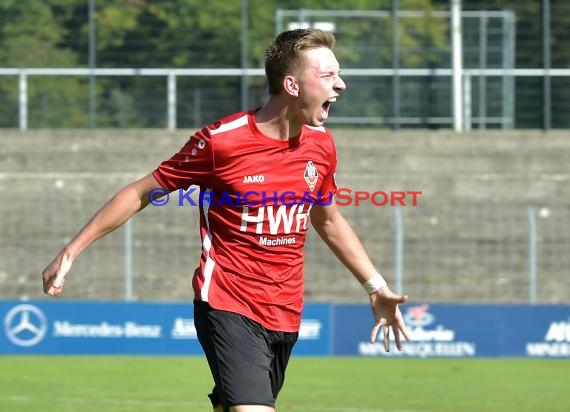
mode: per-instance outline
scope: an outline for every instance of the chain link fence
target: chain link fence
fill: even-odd
[[[206,3],[192,0],[135,2],[84,0],[63,2],[51,0],[28,6],[15,2],[0,13],[0,29],[5,28],[0,48],[0,127],[41,128],[105,127],[126,128],[197,128],[228,113],[262,104],[266,90],[263,74],[263,48],[276,31],[294,27],[322,27],[334,31],[338,41],[336,49],[348,87],[330,119],[331,124],[418,128],[451,128],[454,95],[449,1],[420,1],[392,0],[364,2],[338,1],[333,8],[325,8],[318,2],[248,0]],[[570,72],[568,62],[570,7],[562,1],[462,0],[463,111],[466,128],[569,128]],[[32,19],[41,20],[45,24],[30,24]],[[20,53],[31,48],[37,53]]]
[[[535,208],[494,205],[469,205],[421,207],[421,198],[418,206],[394,207],[378,207],[366,201],[359,205],[342,206],[342,211],[359,234],[369,253],[394,288],[422,301],[443,302],[561,303],[570,300],[570,288],[566,287],[570,270],[570,208],[560,206]],[[75,262],[66,284],[65,299],[130,300],[192,300],[191,276],[198,263],[201,247],[198,231],[198,209],[187,204],[180,208],[175,197],[166,206],[160,207],[150,205],[125,226],[93,244]],[[0,233],[0,298],[42,299],[40,272],[101,205],[103,200],[89,195],[88,191],[121,186],[129,177],[77,177],[51,180],[42,192],[36,190],[1,203],[2,229]],[[306,251],[306,299],[312,301],[358,302],[365,298],[359,285],[310,228]]]

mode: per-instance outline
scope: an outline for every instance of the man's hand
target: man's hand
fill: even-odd
[[[393,332],[396,344],[398,350],[402,351],[402,345],[400,333],[404,336],[406,340],[410,340],[409,334],[402,315],[399,308],[399,304],[405,303],[408,299],[408,295],[398,295],[391,291],[388,286],[384,286],[370,295],[370,300],[375,323],[370,336],[370,341],[375,342],[381,326],[383,327],[383,335],[384,345],[386,352],[390,352],[390,338],[389,333],[391,327]]]
[[[53,296],[60,294],[63,290],[63,286],[65,281],[65,277],[72,265],[72,261],[65,254],[59,254],[51,264],[46,267],[42,273],[43,285],[43,290],[45,294]]]

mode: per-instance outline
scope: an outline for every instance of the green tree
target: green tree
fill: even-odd
[[[4,0],[0,5],[0,66],[22,68],[31,67],[69,67],[75,64],[75,55],[71,50],[59,47],[59,43],[65,34],[65,28],[59,25],[54,17],[50,5],[40,0],[32,0],[24,2],[13,0]],[[85,125],[85,111],[81,109],[81,98],[85,89],[81,81],[71,77],[61,78],[42,77],[41,82],[29,76],[29,127],[76,127]],[[18,106],[18,94],[17,83],[3,81],[0,85],[0,95],[7,109],[0,112],[0,126],[15,127],[14,120],[17,116],[15,112]],[[50,109],[41,113],[35,109],[42,107]]]
[[[241,0],[96,0],[95,5],[97,67],[164,68],[233,68],[241,65]],[[87,0],[30,0],[26,2],[6,0],[1,4],[0,29],[2,33],[0,57],[5,66],[88,67],[88,27]],[[357,67],[392,67],[392,35],[391,0],[248,0],[248,67],[262,68],[264,47],[275,33],[277,9],[350,10],[381,10],[389,12],[382,18],[331,18],[337,25],[337,54],[344,68]],[[98,122],[99,126],[165,127],[165,78],[97,77]],[[449,48],[447,21],[435,18],[430,12],[435,11],[434,0],[399,0],[400,10],[424,10],[427,14],[422,18],[399,18],[400,67],[423,67],[441,64],[441,56]],[[236,77],[218,77],[179,78],[179,119],[210,121],[229,111],[239,109],[240,79]],[[43,79],[33,86],[37,108],[45,107],[48,114],[33,122],[59,124],[59,119],[65,111],[75,125],[87,125],[87,79]],[[390,87],[390,78],[359,79],[366,84],[351,88],[350,103],[339,107],[344,114],[375,115],[389,111],[390,103],[383,90]],[[261,103],[264,96],[265,82],[262,76],[249,79],[249,93],[253,104]],[[56,110],[57,102],[78,102],[68,108]],[[15,91],[4,90],[15,98]],[[203,109],[212,105],[210,113]]]
[[[262,0],[255,0],[256,5],[251,20],[251,32],[255,33],[256,39],[251,41],[253,65],[258,67],[263,65],[263,48],[267,40],[274,34],[275,24],[268,25],[267,21],[273,21],[277,8],[299,11],[297,15],[283,19],[282,25],[285,29],[288,23],[298,21],[303,16],[302,9],[315,11],[315,15],[311,17],[305,13],[306,21],[310,22],[327,21],[335,24],[337,41],[336,53],[343,69],[350,68],[393,68],[393,33],[392,0],[306,0],[302,1],[272,0],[267,2],[271,7],[257,7]],[[404,68],[449,66],[449,59],[444,58],[449,55],[449,21],[433,14],[438,10],[431,0],[399,0],[400,15],[398,20],[399,66]],[[392,77],[359,77],[345,78],[349,86],[345,95],[334,107],[334,116],[365,117],[383,118],[392,116]],[[426,78],[416,79],[402,78],[401,88],[408,96],[431,96],[431,80]],[[331,16],[319,15],[318,11],[347,11],[344,16]],[[423,12],[423,16],[406,17],[403,12]],[[360,12],[358,16],[349,16],[354,11]],[[257,13],[271,13],[262,18]],[[375,15],[371,11],[383,13]]]

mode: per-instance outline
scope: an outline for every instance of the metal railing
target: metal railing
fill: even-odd
[[[512,128],[516,126],[514,116],[516,96],[515,82],[517,78],[530,77],[543,78],[570,77],[570,69],[463,69],[462,74],[463,83],[462,104],[462,113],[464,129],[469,130],[475,127],[484,128],[491,126],[503,128]],[[29,101],[28,84],[30,76],[73,76],[86,77],[91,76],[104,77],[147,76],[164,78],[165,89],[164,114],[168,130],[174,130],[179,127],[177,119],[179,91],[177,87],[177,80],[181,77],[206,77],[221,76],[225,77],[254,76],[264,76],[263,69],[138,69],[134,68],[110,69],[63,68],[59,69],[47,68],[0,68],[0,76],[17,76],[19,85],[18,126],[20,130],[27,130],[29,126]],[[414,116],[368,116],[364,117],[346,116],[333,116],[327,121],[331,124],[384,124],[388,125],[397,124],[417,125],[422,124],[453,125],[454,117],[451,112],[445,116],[432,117]],[[435,77],[452,80],[453,69],[347,69],[342,71],[345,77],[370,79],[379,78],[422,78]],[[487,114],[487,97],[480,91],[486,89],[486,79],[497,78],[502,88],[509,91],[502,100],[497,114],[491,115]],[[474,115],[475,109],[478,114]]]

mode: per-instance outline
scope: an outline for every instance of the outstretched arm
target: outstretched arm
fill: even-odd
[[[407,295],[396,295],[384,282],[380,283],[377,279],[382,279],[372,262],[355,232],[333,202],[327,206],[314,206],[311,210],[311,222],[316,231],[337,257],[351,272],[355,277],[368,291],[375,322],[371,332],[370,340],[374,342],[381,326],[383,326],[385,351],[389,351],[389,328],[392,327],[398,350],[402,349],[400,333],[409,341],[409,334],[399,308],[399,304],[404,303],[408,300]]]
[[[64,278],[69,270],[74,259],[86,248],[96,240],[118,228],[136,213],[148,205],[148,194],[152,189],[161,187],[151,173],[137,181],[131,183],[122,189],[97,212],[80,231],[62,250],[48,266],[42,271],[43,287],[44,293],[51,295],[56,295],[62,292],[63,288]]]

